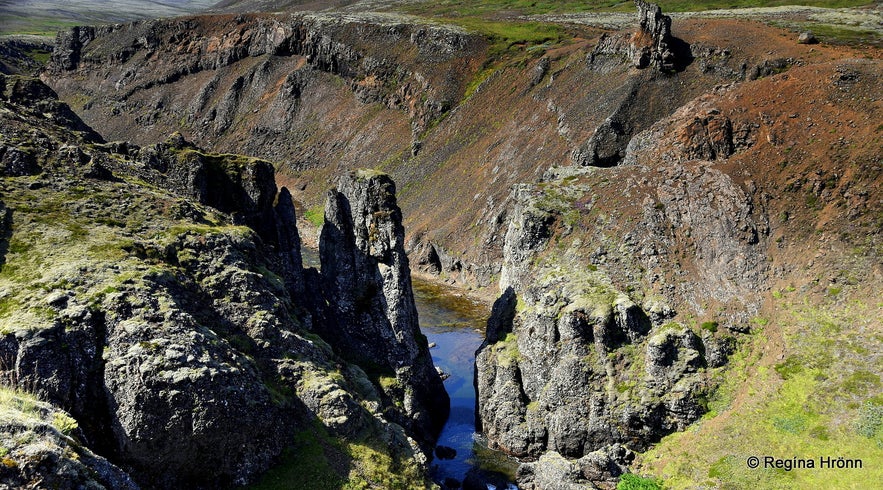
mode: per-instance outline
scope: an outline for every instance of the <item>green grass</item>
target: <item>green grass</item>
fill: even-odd
[[[324,225],[324,208],[321,204],[316,206],[312,207],[305,211],[304,216],[305,219],[312,224],[317,227]]]
[[[626,473],[621,476],[616,488],[618,490],[662,490],[663,486],[658,480],[651,478],[646,478],[630,473]]]
[[[426,483],[420,469],[413,460],[400,460],[389,455],[387,446],[370,437],[357,441],[347,441],[332,437],[321,424],[315,423],[311,428],[301,431],[295,436],[292,446],[284,451],[279,463],[265,474],[256,484],[248,486],[248,490],[275,490],[305,488],[320,490],[357,490],[373,488],[397,490],[426,488]]]
[[[33,35],[50,37],[54,36],[58,31],[65,30],[77,25],[82,25],[83,22],[63,18],[34,16],[32,17],[26,17],[15,15],[0,14],[0,35],[9,35],[13,34],[24,35]]]
[[[51,51],[47,51],[40,49],[33,49],[26,52],[27,56],[34,60],[44,66],[50,60],[51,56]]]
[[[856,302],[844,304],[842,299],[832,304],[787,303],[788,295],[779,301],[782,309],[764,330],[783,329],[787,355],[769,368],[762,362],[764,349],[769,342],[761,331],[756,332],[749,343],[742,346],[732,359],[723,384],[710,401],[711,412],[685,432],[672,434],[642,457],[640,471],[661,476],[667,488],[753,488],[776,489],[807,488],[864,488],[863,482],[883,480],[883,470],[876,463],[883,445],[883,399],[880,395],[882,362],[870,353],[879,352],[881,336],[869,334],[879,328],[880,308]],[[812,469],[750,469],[745,462],[749,456],[814,459],[816,467]],[[847,470],[819,467],[819,457],[862,459],[864,468]]]
[[[292,446],[285,450],[279,463],[262,477],[258,483],[247,487],[251,490],[285,490],[295,488],[313,488],[317,490],[329,490],[340,489],[345,480],[332,468],[324,446],[329,446],[329,452],[335,450],[339,451],[321,427],[300,431],[295,437]]]
[[[844,25],[837,25],[808,22],[799,24],[799,30],[803,31],[806,30],[810,31],[823,43],[848,45],[866,42],[878,44],[883,42],[883,36],[881,36],[881,32],[854,26]]]

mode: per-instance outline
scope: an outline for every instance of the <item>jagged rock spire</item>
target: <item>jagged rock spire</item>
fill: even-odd
[[[404,248],[404,231],[401,211],[396,203],[394,181],[388,176],[377,171],[361,170],[343,175],[336,188],[328,192],[325,210],[325,222],[320,235],[320,255],[323,293],[328,305],[328,322],[321,327],[326,338],[334,338],[336,349],[342,356],[362,365],[375,368],[382,376],[394,376],[402,389],[400,393],[388,393],[393,397],[400,397],[406,416],[399,421],[408,425],[426,442],[434,439],[447,417],[449,401],[440,378],[433,365],[425,338],[420,332],[411,284],[409,263]]]
[[[598,55],[624,55],[634,67],[643,69],[651,66],[663,71],[668,71],[676,69],[678,61],[672,49],[673,38],[671,32],[671,18],[663,13],[658,5],[641,0],[633,1],[638,11],[639,29],[631,35],[603,35],[590,57],[594,61]]]

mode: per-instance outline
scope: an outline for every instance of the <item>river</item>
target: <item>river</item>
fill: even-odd
[[[455,290],[413,278],[413,288],[422,332],[427,336],[435,365],[450,376],[443,382],[451,400],[450,416],[441,433],[437,444],[442,447],[453,448],[457,454],[451,459],[443,459],[437,456],[431,467],[431,477],[445,488],[456,488],[454,481],[468,488],[489,489],[517,488],[512,484],[517,463],[501,453],[488,449],[485,441],[476,431],[475,421],[474,354],[482,341],[485,324],[489,313],[489,307],[458,294]],[[452,485],[444,486],[446,481]]]
[[[455,450],[456,454],[450,459],[434,458],[431,467],[431,477],[445,489],[454,488],[489,490],[518,489],[513,483],[518,463],[500,452],[488,449],[486,442],[476,431],[475,421],[476,395],[473,383],[475,352],[481,343],[490,308],[486,304],[474,301],[460,294],[456,290],[416,278],[412,278],[415,299],[421,330],[430,342],[433,361],[449,377],[443,382],[451,400],[450,416],[439,437],[437,445]],[[318,251],[302,246],[304,266],[319,268]]]

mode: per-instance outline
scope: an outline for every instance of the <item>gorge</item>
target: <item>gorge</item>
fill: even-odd
[[[464,488],[516,484],[523,489],[628,488],[629,482],[675,488],[841,488],[880,477],[879,465],[868,464],[860,473],[751,471],[749,456],[825,456],[835,450],[867,462],[878,460],[881,437],[881,215],[883,182],[879,6],[671,12],[638,0],[625,12],[502,2],[500,7],[419,2],[223,2],[206,14],[65,29],[56,36],[46,63],[3,64],[39,73],[0,76],[0,373],[0,483],[11,487],[198,488]],[[793,29],[816,26],[821,43],[805,44]],[[29,53],[24,40],[1,52]]]

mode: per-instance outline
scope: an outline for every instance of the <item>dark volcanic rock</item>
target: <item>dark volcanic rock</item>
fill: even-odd
[[[425,337],[420,333],[411,284],[409,262],[404,250],[404,231],[401,221],[401,212],[396,204],[394,183],[387,175],[365,170],[348,174],[341,178],[337,189],[329,191],[325,211],[325,222],[320,235],[320,255],[322,270],[323,291],[331,312],[328,324],[316,327],[325,338],[334,340],[336,348],[341,355],[364,366],[374,366],[380,375],[395,377],[398,381],[393,398],[402,398],[404,412],[411,421],[406,421],[421,437],[421,443],[429,443],[434,440],[448,414],[449,401],[439,376],[433,366]]]
[[[486,340],[476,354],[476,381],[478,413],[481,427],[492,445],[519,457],[536,457],[553,450],[565,457],[578,458],[608,444],[625,443],[640,449],[668,432],[683,428],[702,414],[699,398],[706,388],[699,369],[706,365],[701,341],[687,329],[672,325],[654,329],[647,314],[602,273],[549,257],[539,261],[558,219],[547,197],[525,186],[514,190],[516,205],[505,241],[501,288],[504,292],[493,309]]]
[[[639,30],[630,36],[611,36],[604,34],[591,55],[592,60],[601,55],[625,55],[635,68],[644,68],[652,66],[663,71],[670,71],[675,69],[686,60],[678,60],[674,50],[675,40],[671,33],[671,18],[663,14],[658,5],[640,0],[633,0],[638,11],[639,25]]]
[[[379,364],[364,359],[367,371],[396,377],[387,394],[381,394],[362,369],[333,354],[339,339],[330,336],[327,344],[312,332],[310,310],[327,303],[313,271],[306,288],[294,207],[287,189],[277,193],[272,164],[255,158],[207,153],[174,134],[166,143],[144,148],[121,143],[101,144],[89,134],[36,111],[53,107],[52,93],[37,81],[0,77],[5,90],[0,105],[0,148],[14,170],[22,168],[19,148],[32,148],[32,160],[47,176],[39,181],[13,176],[4,178],[0,218],[0,266],[8,285],[2,292],[4,333],[0,338],[0,381],[33,390],[39,397],[69,410],[83,443],[105,455],[146,488],[220,488],[251,483],[275,461],[298,432],[321,433],[374,447],[396,463],[389,473],[406,472],[417,482],[428,457],[413,439],[429,444],[446,415],[447,399],[417,326],[402,238],[401,216],[393,198],[382,193],[365,203],[389,214],[368,215],[384,234],[373,262],[383,300],[366,303],[360,312],[393,332],[370,340],[372,345],[388,354]],[[36,481],[66,489],[69,483],[88,487],[131,488],[129,477],[83,451],[49,449],[14,472],[4,465],[0,477],[17,487]],[[58,237],[49,244],[34,238],[40,232]],[[93,174],[95,168],[103,168],[112,179]],[[394,191],[388,177],[378,189]],[[359,234],[367,229],[364,215],[359,217]],[[28,270],[27,274],[6,275],[7,270]],[[16,457],[18,448],[3,444]]]
[[[442,445],[436,447],[435,452],[437,457],[443,460],[447,460],[455,458],[457,453],[455,449],[447,446],[440,446]]]
[[[52,488],[62,490],[96,489],[103,488],[125,490],[135,490],[139,488],[126,473],[116,466],[86,448],[77,438],[82,435],[70,415],[44,402],[39,401],[26,394],[13,392],[7,388],[1,388],[0,393],[4,410],[3,425],[0,434],[0,444],[4,449],[3,464],[0,468],[0,488],[8,489],[19,488]]]
[[[3,175],[12,177],[39,174],[42,170],[36,162],[36,159],[31,152],[17,148],[4,148],[0,147],[0,155],[2,155],[2,160],[0,160],[0,169]]]

